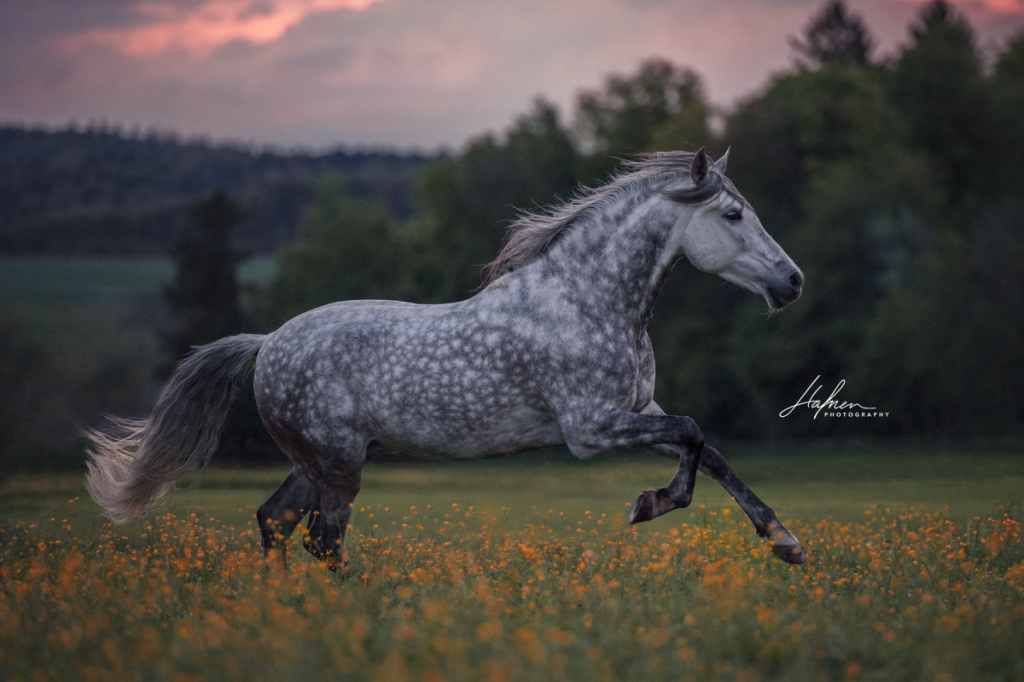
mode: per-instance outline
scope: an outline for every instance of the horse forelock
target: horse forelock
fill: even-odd
[[[685,204],[698,204],[717,196],[723,191],[745,205],[750,206],[729,179],[712,166],[704,181],[698,185],[676,190],[661,190],[663,186],[684,176],[689,176],[695,152],[671,151],[639,154],[622,162],[620,171],[606,184],[592,188],[581,187],[575,197],[560,204],[537,211],[524,211],[510,226],[501,250],[496,258],[484,267],[484,286],[540,257],[565,233],[625,194],[636,192],[658,191],[671,200]]]

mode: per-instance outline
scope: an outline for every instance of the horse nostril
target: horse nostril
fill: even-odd
[[[802,274],[798,271],[793,272],[789,279],[790,284],[795,288],[801,287],[804,281]]]

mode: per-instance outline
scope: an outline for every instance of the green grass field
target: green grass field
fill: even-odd
[[[875,507],[902,513],[913,506],[942,514],[960,524],[993,511],[1001,503],[1024,503],[1024,454],[1010,446],[965,448],[808,445],[768,449],[739,443],[730,459],[736,471],[784,520],[797,519],[810,524],[826,518],[847,522],[860,519],[865,510]],[[526,455],[491,461],[460,463],[431,462],[369,463],[364,470],[363,486],[355,506],[373,509],[387,507],[398,510],[457,504],[483,510],[513,509],[522,519],[551,509],[577,519],[589,511],[618,519],[642,490],[665,485],[674,473],[673,463],[640,450],[633,454],[609,454],[577,463],[565,452],[542,457]],[[288,473],[288,467],[273,469],[210,469],[198,483],[188,478],[162,509],[181,515],[193,512],[240,525],[252,519],[256,508]],[[79,497],[78,519],[96,535],[104,523],[101,514],[88,497],[81,472],[50,475],[15,476],[0,485],[0,520],[40,523],[64,513],[68,499]],[[713,480],[699,476],[692,508],[713,510],[735,505]],[[654,520],[652,527],[671,527],[685,510]],[[366,516],[357,513],[351,522],[358,529],[367,524]]]
[[[883,446],[827,444],[769,448],[740,444],[722,449],[740,476],[783,518],[797,518],[809,523],[828,517],[843,521],[857,520],[872,505],[901,512],[919,504],[934,512],[942,510],[959,523],[993,510],[999,504],[1024,502],[1024,452],[1011,445],[965,447]],[[674,463],[641,451],[631,454],[602,455],[585,462],[574,461],[568,454],[558,453],[545,457],[525,455],[497,460],[462,463],[430,462],[368,463],[356,506],[389,506],[396,509],[458,503],[484,509],[512,508],[521,513],[552,509],[579,517],[587,510],[613,515],[621,512],[643,489],[665,485],[674,473]],[[287,473],[288,467],[277,469],[210,469],[196,486],[188,479],[166,507],[171,511],[218,515],[235,523],[248,519]],[[79,513],[100,523],[100,513],[87,497],[81,473],[16,476],[0,485],[0,518],[35,522],[59,514],[70,497],[80,497]],[[698,478],[693,506],[713,509],[732,503],[722,489],[703,475]],[[672,524],[672,514],[653,524]],[[364,522],[357,513],[353,525]]]

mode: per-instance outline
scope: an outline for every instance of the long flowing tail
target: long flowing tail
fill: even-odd
[[[184,475],[208,463],[219,442],[227,414],[237,389],[236,378],[256,355],[266,337],[261,335],[243,334],[224,338],[196,349],[178,364],[149,418],[144,420],[115,420],[112,432],[90,431],[87,435],[92,443],[89,453],[87,486],[92,497],[115,523],[121,523],[147,510]]]

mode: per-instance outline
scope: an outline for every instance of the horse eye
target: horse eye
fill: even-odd
[[[742,219],[742,212],[735,210],[727,212],[724,217],[728,220],[733,222],[738,221]]]

